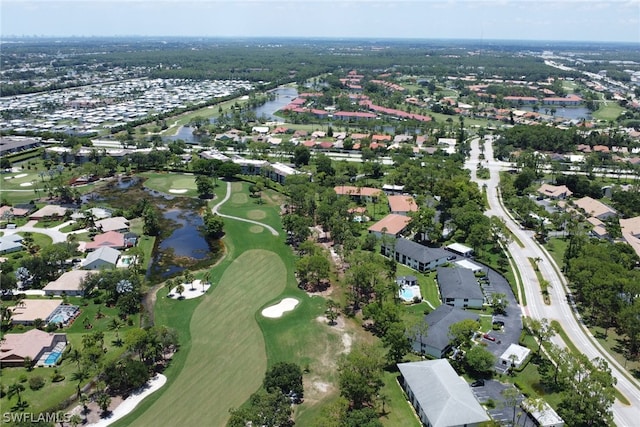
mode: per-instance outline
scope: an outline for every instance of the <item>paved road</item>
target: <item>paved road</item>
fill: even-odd
[[[66,233],[60,231],[60,229],[65,227],[70,224],[74,223],[76,221],[71,220],[52,228],[47,228],[35,227],[36,221],[33,220],[28,222],[23,226],[17,227],[14,229],[4,229],[4,235],[9,235],[27,232],[44,234],[48,236],[52,239],[52,243],[59,243],[66,242],[68,234],[78,234],[87,232],[86,229],[77,230]]]
[[[589,358],[604,357],[608,361],[614,376],[617,380],[617,388],[632,403],[629,407],[616,400],[612,409],[616,426],[639,426],[640,414],[640,386],[638,381],[629,377],[623,367],[609,356],[605,350],[597,343],[590,332],[578,319],[567,302],[565,290],[566,280],[549,254],[535,242],[531,231],[521,230],[519,225],[508,214],[500,202],[498,192],[499,172],[508,168],[508,164],[502,164],[494,160],[491,139],[485,142],[484,156],[489,160],[487,166],[491,172],[489,180],[478,180],[473,172],[479,160],[479,139],[473,139],[471,146],[471,155],[465,166],[472,171],[472,176],[480,186],[486,185],[489,208],[485,214],[501,217],[509,229],[524,245],[523,249],[515,242],[511,243],[508,249],[519,271],[524,284],[527,306],[522,307],[524,315],[534,318],[556,320],[561,324],[572,342]],[[543,260],[538,263],[541,276],[550,283],[551,306],[544,304],[541,295],[541,290],[534,270],[528,258],[539,258]],[[562,339],[554,337],[553,341],[559,345],[563,345]]]
[[[279,235],[278,231],[277,231],[272,227],[266,224],[256,221],[239,217],[232,216],[219,213],[219,208],[230,198],[231,194],[231,182],[227,182],[227,190],[224,199],[219,202],[212,208],[212,212],[222,217],[250,223],[261,226],[266,228],[270,231],[272,235],[277,236]]]

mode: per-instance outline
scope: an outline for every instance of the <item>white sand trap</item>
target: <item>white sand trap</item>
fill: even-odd
[[[264,317],[271,318],[278,318],[282,316],[286,312],[291,311],[298,305],[299,301],[294,298],[285,298],[279,303],[275,305],[263,309],[262,314]]]
[[[105,427],[115,422],[128,414],[145,398],[162,387],[167,382],[167,377],[161,374],[156,374],[145,386],[135,391],[127,398],[119,404],[108,418],[101,419],[100,421],[89,425],[95,427]]]
[[[16,179],[22,178],[27,176],[29,174],[25,173],[20,173],[22,174],[19,174],[13,177]]]
[[[211,286],[210,284],[205,284],[203,290],[203,286],[201,280],[194,280],[192,284],[181,284],[184,288],[182,295],[182,299],[191,299],[199,297],[203,295],[208,291]],[[176,291],[177,287],[174,287],[170,292],[169,297],[173,299],[180,299],[180,295]]]
[[[175,194],[183,194],[187,192],[189,190],[185,189],[170,189],[169,192]]]
[[[34,184],[31,182],[24,182],[26,183],[21,183],[20,186],[23,187],[31,186]]]

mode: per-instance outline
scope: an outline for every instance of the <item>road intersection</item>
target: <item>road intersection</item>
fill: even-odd
[[[524,316],[541,319],[557,320],[576,347],[591,359],[598,357],[606,359],[617,382],[616,388],[632,403],[628,406],[616,400],[612,409],[616,426],[637,426],[640,419],[640,384],[630,376],[628,372],[604,350],[581,321],[567,300],[566,291],[566,281],[552,257],[533,238],[533,233],[520,227],[509,214],[501,203],[498,189],[500,172],[512,168],[509,163],[496,161],[493,156],[492,138],[488,137],[483,143],[485,160],[480,160],[480,138],[472,139],[470,156],[465,165],[471,172],[471,179],[486,189],[489,208],[484,214],[503,219],[507,227],[520,241],[524,247],[515,242],[510,243],[508,250],[513,262],[519,270],[523,284],[527,305],[521,307]],[[529,259],[539,259],[538,268],[543,279],[549,282],[550,306],[544,303],[538,278]],[[490,169],[490,179],[483,180],[476,177],[477,165],[482,162],[483,167]],[[560,337],[556,336],[552,340],[558,345],[565,346]]]

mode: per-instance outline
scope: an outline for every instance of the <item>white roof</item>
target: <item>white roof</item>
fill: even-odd
[[[478,271],[482,270],[482,267],[468,260],[464,259],[464,260],[457,261],[454,263],[463,268],[469,269],[473,271],[474,273]]]
[[[437,359],[418,362],[402,363],[397,365],[407,384],[433,427],[445,427],[481,423],[489,420],[489,416],[474,396],[467,382],[457,374],[446,359]]]
[[[537,408],[538,404],[528,404],[527,400],[524,400],[521,405],[539,424],[541,426],[564,426],[564,421],[547,402],[541,401],[541,408]]]
[[[67,272],[63,273],[57,280],[51,282],[42,289],[46,291],[77,291],[81,289],[81,283],[84,278],[92,274],[97,273],[93,271],[79,270],[74,270]]]
[[[529,354],[531,350],[525,347],[512,343],[499,358],[502,360],[510,361],[510,358],[512,355],[516,357],[514,363],[518,364],[522,362]]]
[[[469,247],[459,243],[455,243],[448,245],[447,248],[448,249],[455,252],[465,254],[473,251],[473,249]]]

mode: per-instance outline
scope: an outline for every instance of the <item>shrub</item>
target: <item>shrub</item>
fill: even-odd
[[[53,374],[51,378],[51,381],[54,383],[63,381],[65,378],[65,376],[59,373],[58,370],[59,369],[55,369]]]
[[[29,379],[29,387],[33,390],[38,390],[44,387],[45,383],[45,381],[43,377],[39,376],[35,376]]]
[[[22,374],[21,376],[20,374],[19,381],[21,383],[25,383],[28,379],[27,375],[26,374]]]

